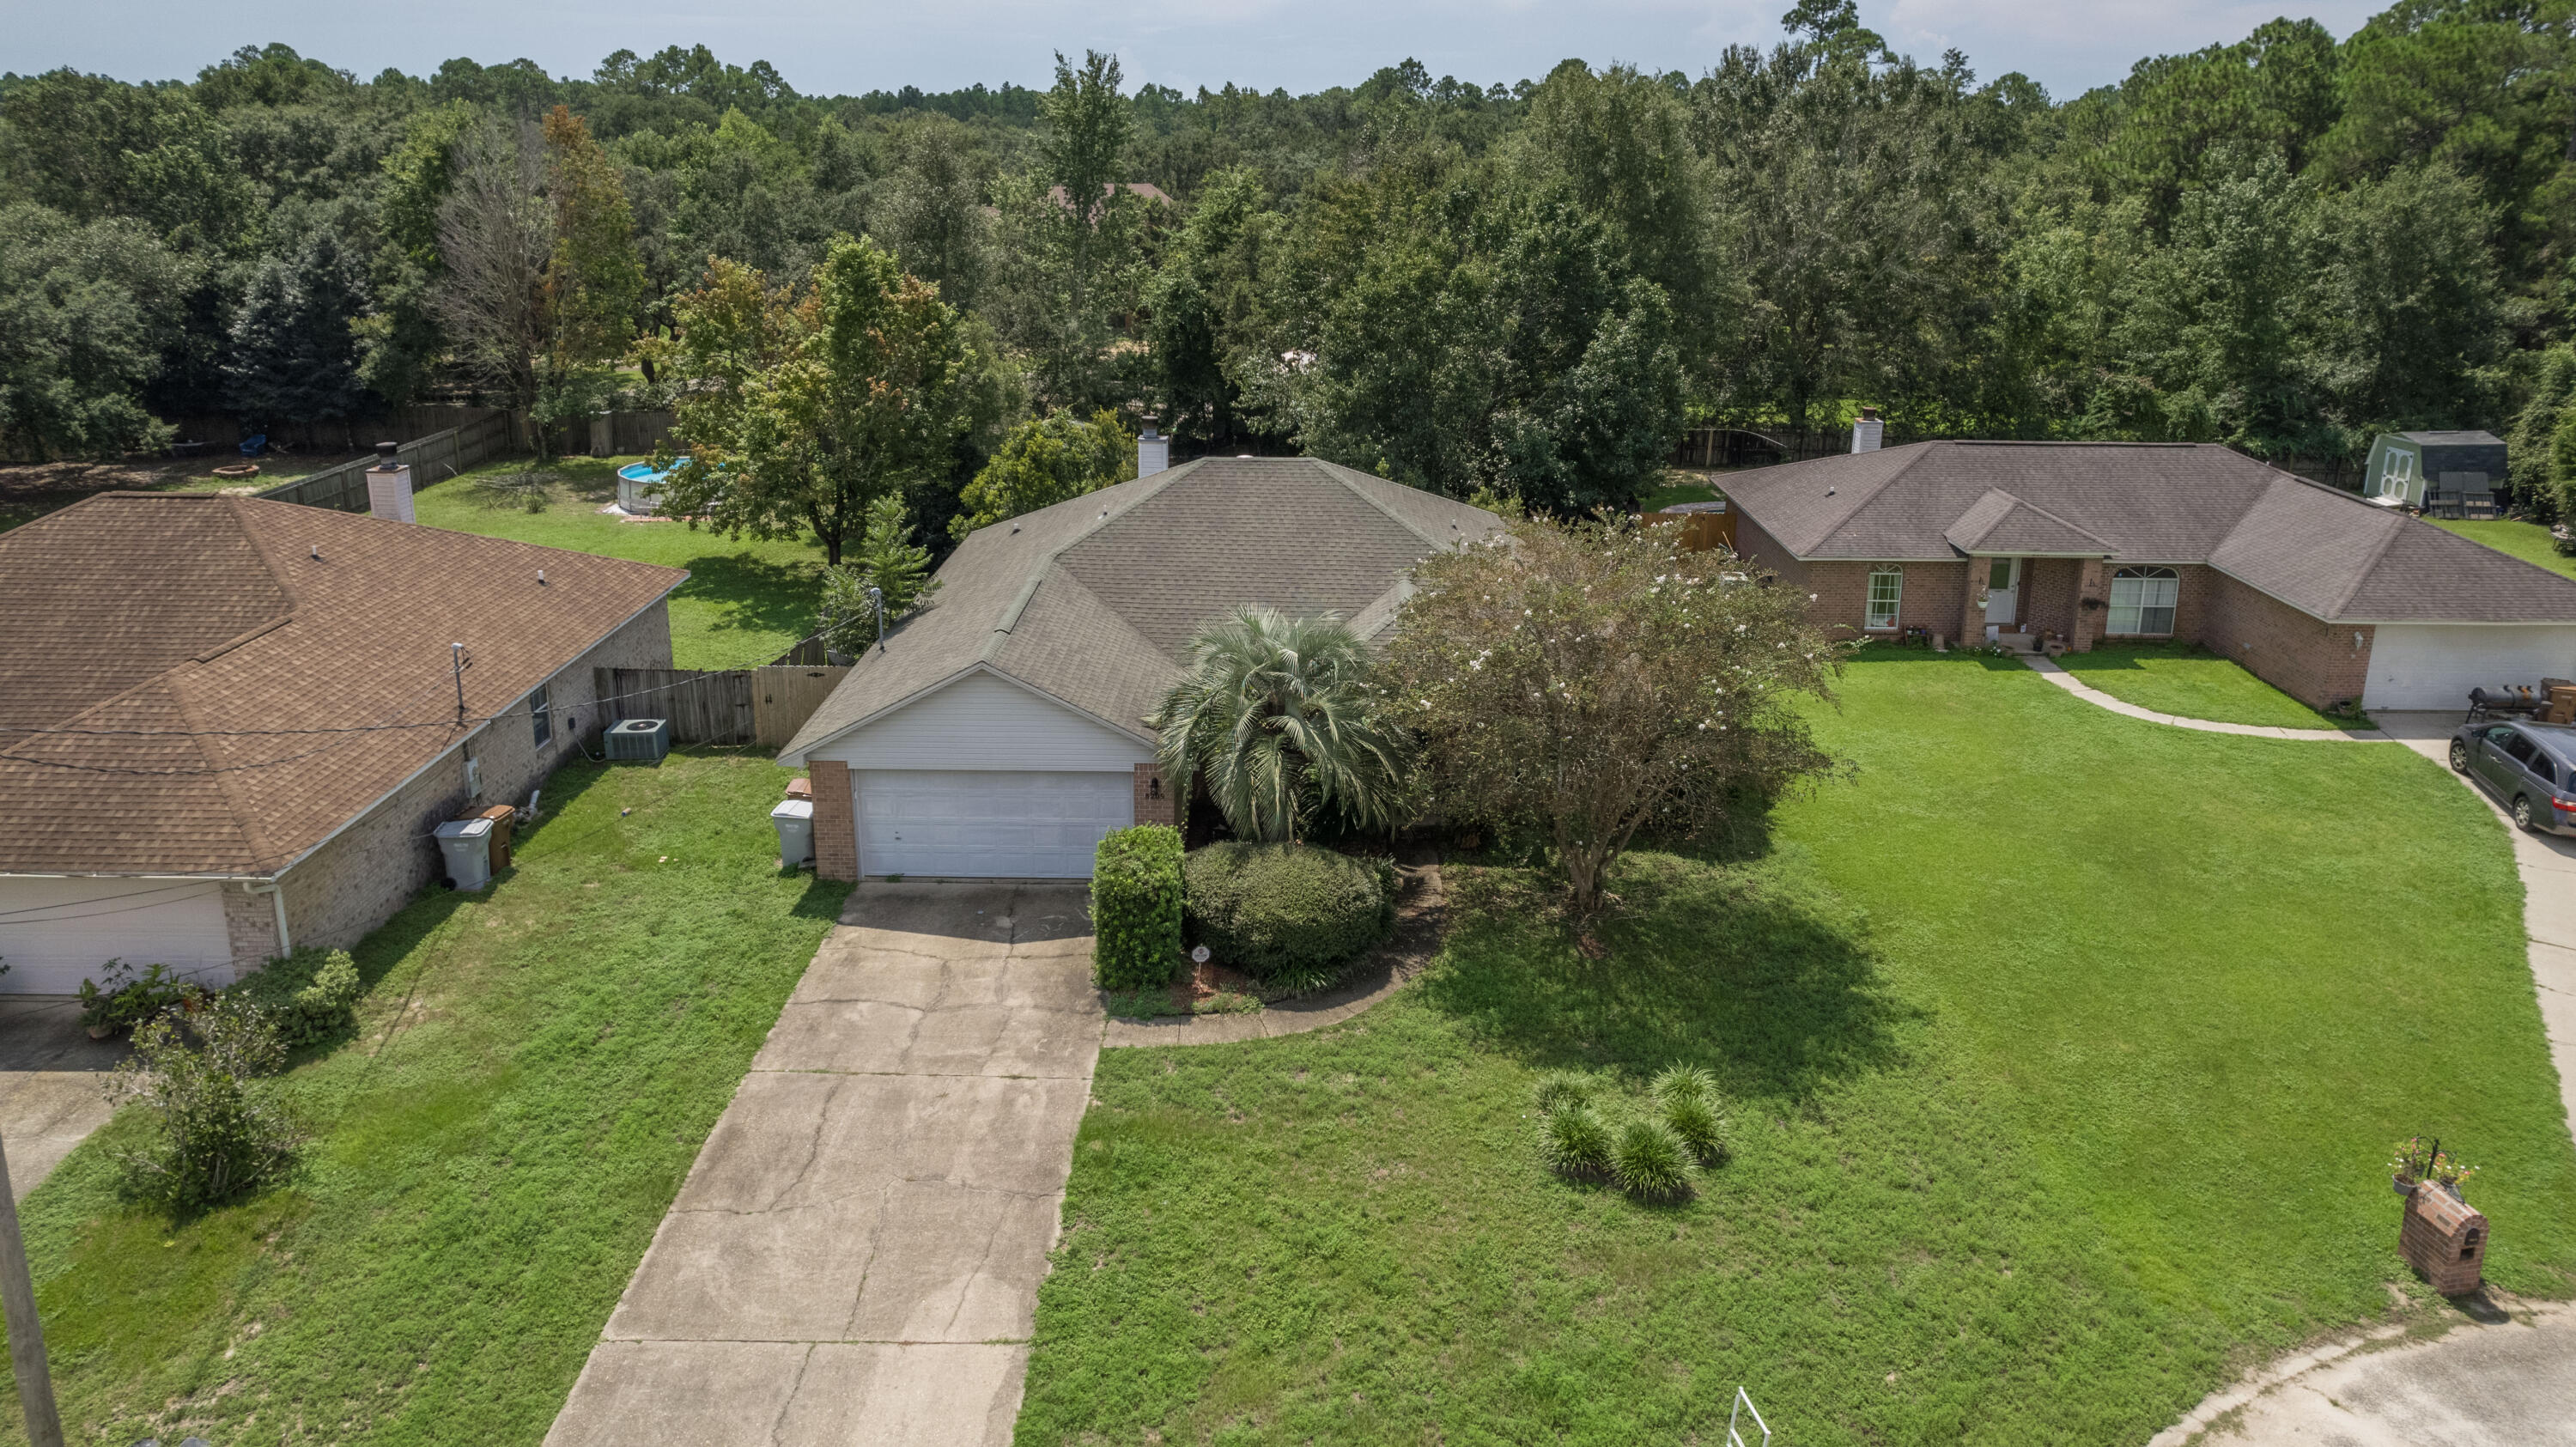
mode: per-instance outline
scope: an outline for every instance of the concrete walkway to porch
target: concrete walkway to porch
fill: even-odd
[[[857,1447],[1001,1447],[1012,1440],[1039,1288],[1056,1237],[1074,1138],[1087,1103],[1103,1018],[1089,978],[1090,927],[1080,884],[866,883],[855,889],[703,1149],[546,1439],[549,1447]]]
[[[2298,741],[2344,742],[2387,742],[2393,736],[2382,730],[2296,729],[2217,722],[2164,714],[2122,701],[2085,683],[2052,660],[2036,654],[2018,655],[2024,664],[2070,694],[2115,713],[2143,720],[2196,731]]]

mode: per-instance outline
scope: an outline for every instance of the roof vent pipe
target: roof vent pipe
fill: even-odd
[[[365,474],[371,516],[410,523],[415,521],[411,469],[399,460],[397,443],[384,442],[377,445],[378,460]]]
[[[1142,428],[1137,447],[1137,477],[1142,478],[1169,469],[1169,441],[1159,434],[1157,428],[1158,418],[1152,415],[1141,418]]]
[[[1851,451],[1855,454],[1880,450],[1883,438],[1883,423],[1875,407],[1866,406],[1861,409],[1861,417],[1853,426]]]

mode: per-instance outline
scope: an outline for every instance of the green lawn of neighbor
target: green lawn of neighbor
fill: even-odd
[[[2556,551],[2548,528],[2534,523],[2502,519],[2486,520],[2454,520],[2426,519],[2435,525],[2512,556],[2564,575],[2576,577],[2576,559],[2560,555]]]
[[[528,470],[537,465],[522,459],[488,465],[416,493],[416,518],[422,524],[688,569],[693,576],[669,600],[675,667],[699,670],[764,665],[813,631],[823,551],[808,540],[766,542],[730,539],[677,520],[631,521],[598,510],[615,500],[616,468],[639,458],[561,458],[543,466],[560,475],[543,512],[533,513],[476,485],[479,479]]]
[[[356,1035],[296,1064],[284,1083],[312,1136],[295,1186],[183,1225],[118,1203],[110,1155],[143,1124],[130,1109],[79,1148],[23,1205],[41,1309],[68,1437],[82,1443],[174,1442],[192,1433],[225,1447],[318,1443],[539,1444],[694,1158],[839,907],[847,887],[779,871],[768,819],[786,773],[766,759],[712,751],[675,753],[661,767],[569,765],[545,789],[556,812],[521,839],[515,865],[484,895],[427,891],[354,951],[368,986]],[[25,1442],[13,1388],[0,1390],[0,1442]]]
[[[2576,1294],[2576,1166],[2524,957],[2519,885],[2502,829],[2442,768],[2393,744],[2308,744],[2186,732],[2093,709],[2012,661],[1887,651],[1854,664],[1821,732],[1858,773],[1789,802],[1737,859],[1643,852],[1626,866],[1595,962],[1543,910],[1542,881],[1518,867],[1451,865],[1452,929],[1441,957],[1407,989],[1341,1028],[1241,1045],[1103,1051],[1070,1182],[1063,1241],[1042,1292],[1019,1443],[1718,1443],[1739,1383],[1788,1444],[2143,1442],[2255,1359],[2388,1311],[2398,1282],[2428,1320],[2447,1313],[2402,1266],[2385,1163],[2393,1139],[2427,1129],[2485,1168],[2468,1193],[2497,1222],[2488,1279],[2517,1293]],[[1712,1069],[1734,1097],[1735,1156],[1688,1204],[1660,1209],[1552,1178],[1537,1162],[1530,1086],[1545,1068],[1587,1068],[1630,1088],[1675,1061]]]
[[[2360,720],[2327,716],[2275,688],[2226,657],[2190,644],[2098,644],[2087,653],[2063,655],[2056,661],[2083,682],[2127,703],[2178,716],[2216,722],[2305,729],[2358,727]]]

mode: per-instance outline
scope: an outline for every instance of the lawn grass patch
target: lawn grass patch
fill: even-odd
[[[1640,512],[1652,512],[1683,504],[1715,501],[1718,495],[1714,488],[1703,483],[1673,480],[1686,474],[1667,474],[1667,485],[1646,492],[1640,499],[1639,508]]]
[[[2194,645],[2167,643],[2098,643],[2088,652],[2063,654],[2055,661],[2083,682],[2122,701],[2167,714],[2213,722],[2304,729],[2352,728],[2362,721],[2325,715],[2273,687],[2230,659]]]
[[[1818,728],[1859,774],[1781,807],[1754,858],[1632,855],[1592,960],[1545,907],[1549,882],[1517,867],[1451,865],[1451,931],[1439,959],[1408,988],[1340,1028],[1237,1045],[1104,1052],[1075,1154],[1063,1242],[1041,1295],[1020,1442],[1714,1442],[1737,1384],[1797,1443],[2143,1441],[2253,1358],[2387,1311],[2387,1282],[2411,1282],[2395,1249],[2398,1207],[2383,1181],[2386,1141],[2433,1126],[2485,1166],[2471,1197],[2498,1222],[2489,1279],[2535,1295],[2576,1291],[2576,1168],[2523,955],[2519,883],[2500,827],[2437,766],[2393,745],[2322,746],[2178,731],[2092,709],[2009,660],[1889,652],[1857,663]],[[1684,1201],[1649,1205],[1550,1171],[1539,1150],[1539,1085],[1561,1103],[1576,1073],[1633,1099],[1672,1066],[1704,1068],[1729,1106],[1728,1155]]]
[[[2450,520],[2426,518],[2428,522],[2488,547],[2565,576],[2576,577],[2576,558],[2560,555],[2556,550],[2549,529],[2539,524],[2509,519],[2475,520]]]
[[[541,464],[521,459],[487,465],[415,493],[416,517],[421,524],[687,569],[692,575],[669,599],[675,668],[722,669],[764,665],[813,631],[824,551],[809,538],[787,541],[732,540],[679,520],[633,521],[598,511],[616,499],[616,468],[640,458],[564,458]],[[557,473],[543,512],[532,512],[478,484],[494,477],[532,470]]]
[[[111,1153],[145,1124],[129,1109],[83,1145],[24,1203],[29,1239],[66,1428],[80,1442],[174,1441],[192,1431],[227,1447],[293,1442],[532,1444],[540,1442],[679,1185],[845,895],[846,886],[778,870],[766,813],[786,778],[773,762],[726,751],[679,752],[658,768],[572,763],[545,790],[556,811],[518,841],[515,866],[482,896],[428,891],[353,951],[366,985],[354,1030],[306,1051],[282,1083],[312,1135],[295,1185],[180,1226],[117,1201]],[[0,1441],[24,1441],[13,1396],[0,1406]]]

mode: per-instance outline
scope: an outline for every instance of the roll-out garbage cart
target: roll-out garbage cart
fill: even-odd
[[[811,863],[813,856],[813,802],[809,799],[790,799],[781,803],[770,812],[778,836],[781,868],[796,868]]]
[[[488,818],[477,817],[443,823],[434,830],[451,884],[459,891],[477,891],[487,886],[491,879],[490,837],[494,822]]]

